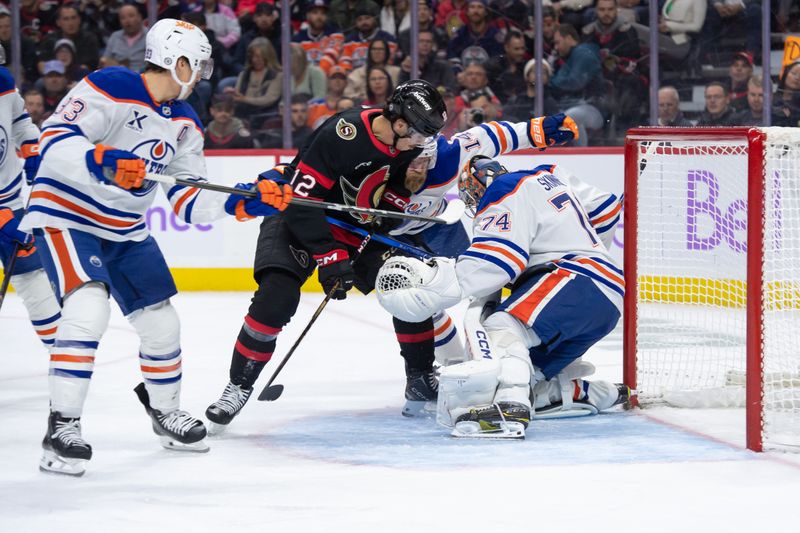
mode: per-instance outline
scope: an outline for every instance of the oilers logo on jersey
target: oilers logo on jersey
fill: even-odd
[[[131,151],[142,158],[146,162],[147,171],[151,173],[162,174],[167,165],[176,152],[175,148],[169,143],[163,140],[157,139],[148,139],[135,146]]]
[[[8,149],[8,136],[6,130],[0,125],[0,166],[2,166],[5,161],[7,155]]]

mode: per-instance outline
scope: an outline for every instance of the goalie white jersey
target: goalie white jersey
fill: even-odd
[[[14,79],[9,71],[4,67],[0,67],[0,208],[20,209],[23,205],[20,195],[21,190],[23,161],[17,156],[17,149],[24,150],[26,146],[33,146],[38,143],[39,131],[24,108],[24,101],[15,87]]]
[[[44,123],[40,139],[42,162],[32,191],[29,210],[20,227],[28,230],[35,227],[73,228],[113,241],[143,241],[149,234],[144,217],[156,194],[156,183],[147,180],[142,188],[129,190],[101,183],[89,173],[86,163],[86,153],[98,144],[132,152],[145,160],[148,172],[171,175],[186,179],[205,181],[206,169],[202,151],[204,139],[202,125],[194,110],[185,101],[175,100],[163,104],[153,100],[142,76],[122,67],[109,67],[90,74],[74,87],[62,101],[54,114]],[[178,186],[163,185],[175,213],[187,222],[203,222],[218,219],[225,215],[224,208],[225,195]]]
[[[474,233],[469,249],[458,258],[456,271],[463,294],[473,296],[486,296],[514,281],[526,270],[545,265],[590,278],[620,310],[625,287],[622,272],[607,249],[620,214],[621,203],[615,195],[596,189],[553,165],[543,165],[530,171],[518,171],[498,176],[486,190],[478,205],[473,227]]]
[[[454,186],[460,172],[470,158],[476,155],[485,155],[493,158],[514,151],[533,147],[532,139],[531,122],[512,123],[505,121],[494,121],[468,129],[455,135],[449,140],[442,136],[437,137],[436,163],[429,171],[423,188],[411,197],[405,209],[406,213],[428,216],[436,216],[444,210],[445,206],[443,200],[446,193]],[[416,234],[431,226],[429,222],[406,222],[393,230],[390,234]]]

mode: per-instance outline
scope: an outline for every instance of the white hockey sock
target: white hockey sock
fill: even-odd
[[[466,359],[465,349],[461,340],[459,337],[456,326],[446,312],[442,311],[437,313],[433,316],[434,333],[435,353],[436,362],[443,366],[446,366],[459,363]]]
[[[48,348],[54,344],[56,333],[61,316],[61,309],[53,292],[46,274],[42,268],[28,273],[16,275],[12,278],[12,284],[21,297],[26,308],[33,327],[43,344]]]
[[[49,383],[51,410],[60,412],[64,417],[80,417],[93,372],[95,353],[101,338],[108,325],[110,310],[107,292],[104,285],[93,282],[80,287],[65,298],[59,325],[54,343],[50,351]]]
[[[141,340],[139,357],[141,370],[152,407],[165,414],[179,409],[182,371],[180,341],[180,323],[176,312],[168,300],[132,312],[127,318],[139,335]]]

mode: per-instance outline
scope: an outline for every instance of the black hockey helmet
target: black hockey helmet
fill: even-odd
[[[458,187],[459,197],[467,206],[474,217],[477,210],[477,206],[486,190],[491,184],[496,177],[508,173],[508,170],[497,161],[485,155],[477,155],[470,158],[459,176]]]
[[[443,98],[436,88],[425,80],[417,79],[401,83],[397,86],[384,107],[383,114],[391,121],[401,118],[407,122],[412,129],[426,137],[431,137],[437,134],[444,126],[446,119],[446,108]]]

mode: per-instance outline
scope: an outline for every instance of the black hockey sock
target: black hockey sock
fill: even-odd
[[[266,364],[270,360],[275,349],[277,336],[281,328],[274,328],[258,322],[249,315],[245,319],[235,344],[230,373],[231,382],[250,389]]]
[[[420,323],[411,323],[394,318],[393,321],[396,334],[400,347],[401,356],[405,359],[407,371],[415,371],[428,372],[432,370],[435,358],[434,349],[434,333],[432,317]]]

